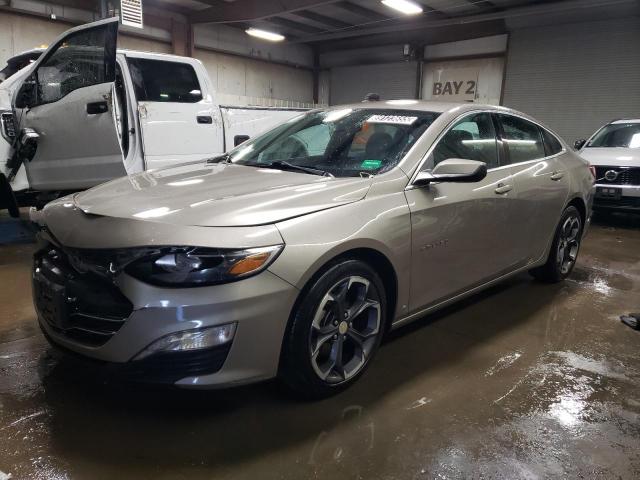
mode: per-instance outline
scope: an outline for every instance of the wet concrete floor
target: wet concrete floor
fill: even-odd
[[[339,396],[316,403],[297,402],[288,396],[274,382],[226,391],[196,392],[142,388],[97,381],[87,370],[53,357],[36,325],[30,299],[29,266],[32,245],[0,246],[0,470],[16,479],[183,479],[295,479],[318,478],[407,479],[436,478],[640,478],[640,333],[620,323],[619,314],[640,310],[640,219],[622,217],[594,225],[584,244],[572,278],[561,284],[544,286],[522,275],[439,314],[429,316],[393,334],[384,344],[372,367],[354,387]]]

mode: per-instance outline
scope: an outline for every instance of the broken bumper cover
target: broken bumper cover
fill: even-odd
[[[234,283],[195,288],[163,288],[151,286],[124,274],[117,280],[117,286],[101,283],[94,278],[54,279],[46,269],[51,269],[36,256],[33,269],[34,301],[40,326],[51,344],[63,350],[91,360],[94,365],[132,380],[157,383],[168,383],[191,388],[208,388],[253,382],[274,377],[277,373],[281,346],[290,312],[298,292],[294,287],[267,270],[253,277]],[[179,338],[186,332],[198,332],[234,324],[232,335],[219,346],[210,341],[203,343],[204,347],[180,351],[156,351],[147,355],[140,355],[166,336]],[[43,286],[48,281],[54,285]]]

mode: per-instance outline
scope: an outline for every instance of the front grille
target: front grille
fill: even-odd
[[[120,290],[107,279],[91,272],[82,273],[73,268],[66,253],[59,249],[50,246],[36,253],[34,259],[33,282],[34,302],[42,320],[53,330],[60,335],[89,346],[100,346],[106,343],[122,326],[133,310],[133,306]]]
[[[14,120],[13,113],[9,112],[2,112],[0,115],[0,128],[2,135],[9,143],[13,143],[16,135],[15,123]]]
[[[624,167],[602,166],[596,166],[596,176],[598,184],[625,185],[640,185],[640,167]],[[608,171],[611,179],[606,179]]]

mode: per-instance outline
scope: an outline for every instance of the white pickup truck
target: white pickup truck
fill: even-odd
[[[114,178],[143,171],[217,156],[244,140],[299,115],[302,109],[251,108],[227,107],[217,104],[210,79],[202,63],[193,58],[116,49],[118,19],[108,19],[70,29],[62,35],[30,65],[19,71],[0,84],[0,127],[4,140],[0,140],[0,208],[8,208],[15,214],[17,204],[32,201],[36,194],[50,199],[63,192],[82,190]]]

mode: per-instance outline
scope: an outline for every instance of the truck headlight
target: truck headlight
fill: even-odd
[[[271,246],[243,249],[218,249],[195,247],[169,247],[157,249],[152,253],[136,260],[129,264],[125,268],[126,273],[142,281],[156,286],[175,287],[194,287],[211,285],[236,281],[259,273],[268,267],[277,257],[285,245],[275,245]]]

